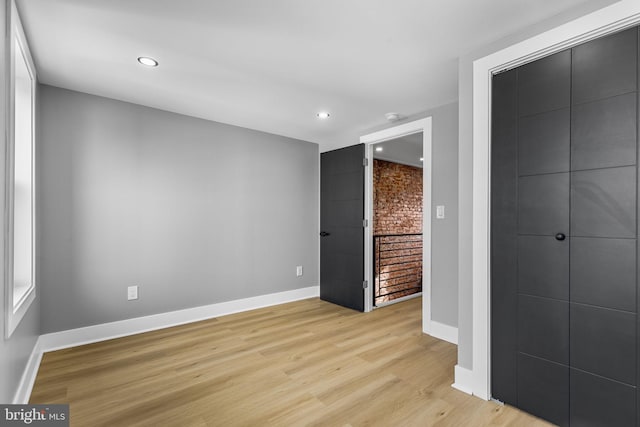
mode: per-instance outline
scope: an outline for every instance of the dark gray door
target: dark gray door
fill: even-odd
[[[363,287],[364,275],[364,184],[365,170],[363,161],[365,156],[364,143],[321,154],[321,225],[320,298],[326,301],[364,312],[364,291]]]
[[[492,396],[562,426],[637,426],[638,337],[637,221],[638,27],[575,47],[493,77],[492,106],[492,192],[491,245]]]

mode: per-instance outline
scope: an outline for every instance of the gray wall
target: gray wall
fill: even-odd
[[[432,320],[452,326],[458,326],[458,279],[457,275],[458,239],[458,173],[457,169],[458,153],[458,103],[453,103],[431,110],[427,115],[432,117],[433,132],[432,143],[433,157],[432,186]],[[435,211],[437,205],[445,205],[445,219],[436,219]]]
[[[459,164],[458,170],[460,215],[459,220],[459,237],[458,276],[459,280],[458,359],[458,365],[468,369],[472,369],[472,353],[473,349],[472,330],[472,306],[473,302],[472,285],[472,163],[473,148],[472,129],[473,124],[472,103],[472,73],[473,61],[531,37],[544,32],[617,1],[618,0],[592,0],[584,3],[580,6],[505,38],[499,40],[473,52],[462,55],[459,59]]]
[[[0,339],[0,403],[11,403],[13,399],[29,357],[36,343],[39,333],[39,296],[40,288],[36,288],[37,295],[36,299],[9,340],[4,339],[5,329],[5,301],[4,264],[0,261],[0,280],[2,284],[2,290],[0,290],[0,334],[4,337]],[[1,66],[0,71],[0,98],[2,106],[0,117],[0,135],[2,135],[2,143],[6,144],[7,129],[6,116],[5,112],[9,105],[6,82],[6,66]],[[6,64],[9,59],[9,54],[6,50],[6,34],[7,0],[0,0],[0,32],[2,40],[0,44],[0,56],[2,64]],[[4,181],[5,171],[5,152],[3,148],[0,152],[0,176]],[[3,183],[0,187],[0,201],[5,199],[5,187]],[[4,245],[0,244],[0,259],[4,259]],[[0,223],[4,223],[4,208],[0,212]]]
[[[41,327],[46,333],[311,286],[319,285],[318,222],[319,212],[318,145],[311,143],[189,117],[150,108],[48,86],[40,86],[39,190],[40,268],[42,294]],[[139,285],[139,301],[126,301],[128,285]],[[304,266],[304,277],[296,277],[296,265]]]
[[[432,231],[432,316],[432,320],[448,325],[456,327],[458,323],[458,188],[458,103],[452,103],[413,115],[399,122],[389,125],[372,128],[362,132],[363,135],[415,120],[427,117],[432,117]],[[435,210],[437,205],[445,205],[446,218],[441,220],[435,219]]]

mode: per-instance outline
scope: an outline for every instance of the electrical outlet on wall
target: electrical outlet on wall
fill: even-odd
[[[297,266],[296,269],[296,276],[299,277],[303,276],[303,267],[301,266]]]
[[[136,285],[132,286],[129,286],[127,290],[127,299],[130,300],[137,300],[138,298],[138,286]]]

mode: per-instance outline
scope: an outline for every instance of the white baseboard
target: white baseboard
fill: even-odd
[[[41,352],[57,350],[155,330],[194,322],[240,312],[319,296],[319,285],[305,288],[253,297],[164,313],[112,322],[42,335],[39,340]]]
[[[35,381],[43,354],[40,344],[40,338],[38,338],[31,353],[26,366],[24,370],[19,384],[13,400],[13,404],[27,404],[29,400]]]
[[[458,343],[458,328],[438,322],[432,320],[429,324],[429,329],[426,333],[434,337],[457,345]]]
[[[468,394],[473,395],[473,371],[466,368],[461,367],[459,364],[454,367],[454,384],[452,384],[452,387],[463,392]]]

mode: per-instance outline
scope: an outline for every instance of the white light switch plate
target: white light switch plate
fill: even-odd
[[[444,219],[445,217],[445,206],[443,205],[440,205],[436,206],[436,218],[439,219]]]
[[[299,277],[303,276],[303,267],[301,266],[297,266],[296,269],[296,273],[297,277]]]

